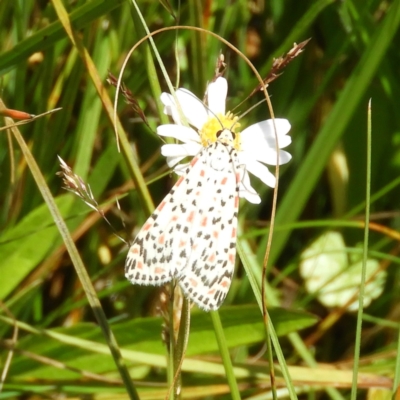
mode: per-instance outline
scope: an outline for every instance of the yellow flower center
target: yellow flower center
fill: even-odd
[[[199,133],[202,145],[205,147],[217,141],[217,132],[226,129],[233,133],[233,142],[232,144],[235,149],[240,150],[240,132],[236,132],[240,128],[240,124],[237,121],[238,117],[233,115],[230,111],[226,115],[218,114],[208,119],[200,130]]]

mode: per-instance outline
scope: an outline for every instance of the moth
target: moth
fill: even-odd
[[[180,286],[185,296],[205,311],[216,310],[221,306],[228,292],[233,277],[236,253],[237,219],[239,204],[239,187],[245,169],[239,162],[238,154],[234,145],[235,133],[227,129],[222,129],[216,133],[216,141],[201,150],[193,159],[185,171],[162,202],[148,219],[134,240],[129,250],[125,266],[125,274],[128,280],[135,284],[144,285],[162,285],[175,279]]]

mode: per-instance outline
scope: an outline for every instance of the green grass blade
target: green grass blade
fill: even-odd
[[[325,122],[317,137],[279,206],[276,218],[276,225],[286,224],[295,221],[302,211],[306,202],[309,197],[325,167],[327,160],[342,134],[349,121],[378,68],[380,63],[384,57],[386,51],[398,29],[400,22],[400,1],[396,0],[391,6],[381,27],[375,34],[369,47],[364,54],[342,92],[337,102]],[[280,233],[274,234],[274,240],[269,263],[273,264],[285,245],[290,232]],[[260,246],[260,255],[264,252],[264,246]]]
[[[17,44],[10,50],[2,55],[0,59],[0,76],[7,72],[17,64],[25,62],[28,57],[37,51],[41,51],[53,45],[61,39],[66,37],[65,31],[60,21],[56,21],[25,39]],[[106,2],[103,0],[93,0],[74,10],[70,15],[71,21],[76,29],[82,29],[93,21],[123,4],[124,0],[118,0],[110,2]]]
[[[229,352],[228,347],[225,340],[224,332],[220,317],[217,311],[211,311],[210,314],[212,320],[216,338],[218,343],[220,355],[221,355],[231,393],[232,399],[237,400],[241,399],[240,393],[237,382],[234,372],[232,363]]]
[[[72,261],[94,314],[102,330],[117,367],[125,384],[131,399],[138,400],[138,396],[129,375],[128,371],[120,353],[118,345],[114,336],[108,324],[107,320],[89,276],[81,259],[79,253],[64,221],[41,172],[37,164],[23,138],[17,128],[11,128],[12,131],[24,155],[30,170],[56,224],[70,255]],[[5,107],[1,101],[0,107]],[[11,120],[8,120],[9,124],[11,124]]]
[[[351,394],[351,399],[354,400],[357,398],[359,361],[360,359],[361,339],[364,305],[364,299],[366,276],[366,272],[368,256],[369,234],[370,210],[371,175],[371,138],[372,134],[371,117],[371,99],[368,105],[368,115],[367,142],[366,152],[367,150],[366,181],[366,196],[365,221],[363,251],[363,259],[361,277],[359,295],[359,303],[357,315],[357,321],[355,341],[354,359],[353,376],[353,380]]]

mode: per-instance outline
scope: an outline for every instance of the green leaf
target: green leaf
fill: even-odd
[[[52,220],[47,206],[43,204],[32,211],[15,226],[5,232],[2,236],[0,244],[0,250],[2,261],[0,265],[1,284],[0,287],[0,299],[3,299],[13,291],[18,285],[46,256],[57,245],[61,244],[61,239],[57,229]],[[69,195],[65,195],[56,199],[56,203],[64,215],[70,209],[74,199]]]
[[[65,363],[72,367],[98,373],[103,373],[115,368],[112,358],[108,355],[99,354],[94,346],[89,347],[83,343],[81,348],[73,346],[39,335],[31,334],[19,341],[19,347],[34,353],[43,355]],[[121,347],[149,355],[148,360],[149,365],[154,365],[150,355],[165,355],[166,349],[161,339],[162,323],[162,318],[143,318],[112,325],[112,329]],[[230,348],[258,343],[262,343],[264,339],[264,331],[262,317],[257,305],[245,305],[243,306],[225,307],[220,310],[220,315],[227,343]],[[218,347],[212,322],[209,314],[202,312],[194,312],[192,317],[187,356],[194,356],[212,352],[218,352]],[[10,373],[11,377],[20,379],[27,376],[36,378],[71,379],[77,376],[76,372],[41,365],[36,361],[16,355]],[[318,319],[314,316],[302,311],[291,311],[279,308],[269,310],[272,322],[279,335],[284,335],[313,325]],[[87,340],[99,343],[104,343],[101,331],[97,326],[87,323],[82,323],[70,328],[58,329],[54,331],[69,336],[78,347],[81,340]]]
[[[362,266],[362,262],[359,257],[348,257],[347,252],[343,238],[341,234],[337,232],[327,232],[316,239],[301,255],[300,273],[305,281],[306,287],[309,293],[316,294],[320,302],[328,307],[341,307],[345,305],[352,299],[354,299],[348,307],[348,311],[354,311],[358,309],[358,293],[361,280]],[[368,306],[372,300],[378,297],[382,294],[386,279],[387,273],[383,270],[379,270],[379,261],[372,259],[368,259],[366,266],[366,284],[364,296],[364,307]]]

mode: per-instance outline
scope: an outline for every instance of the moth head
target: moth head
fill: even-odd
[[[240,132],[238,132],[240,125],[237,121],[237,117],[232,114],[228,112],[224,115],[220,114],[215,115],[210,117],[199,131],[201,141],[204,147],[209,146],[209,145],[218,141],[226,145],[230,145],[240,151]]]
[[[236,133],[225,128],[220,130],[216,133],[217,142],[218,141],[223,144],[232,146],[233,148],[235,145]]]

